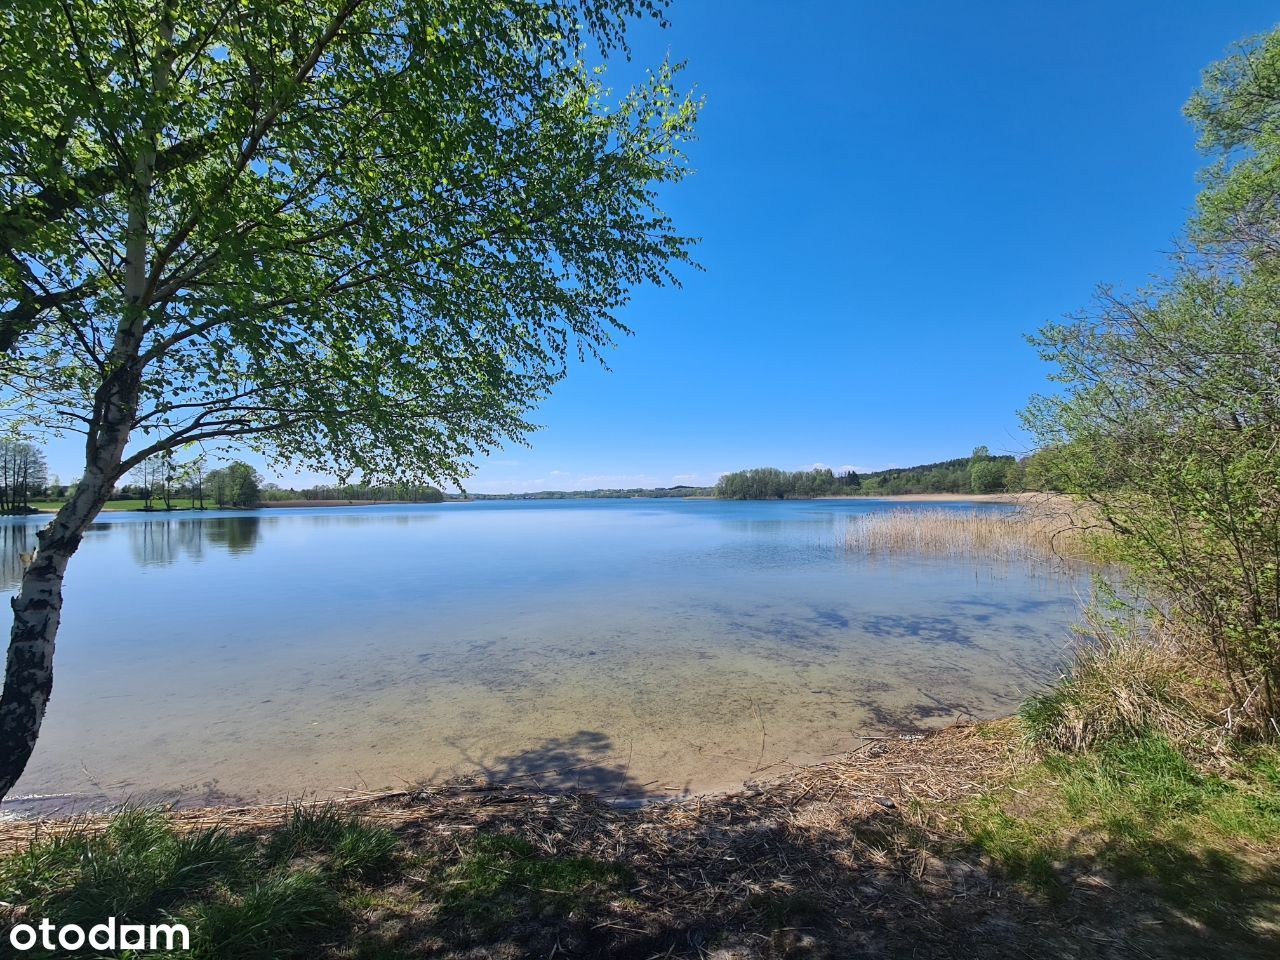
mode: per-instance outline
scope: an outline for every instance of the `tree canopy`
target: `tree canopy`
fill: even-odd
[[[635,88],[614,97],[582,58],[588,45],[615,45],[626,17],[661,7],[637,0],[574,4],[464,0],[444,3],[176,2],[17,0],[0,15],[0,61],[7,96],[0,100],[0,279],[6,413],[40,428],[95,433],[112,378],[137,377],[136,404],[127,420],[136,440],[120,473],[162,448],[233,438],[276,458],[343,475],[458,477],[478,450],[528,431],[527,412],[564,373],[566,358],[601,350],[621,328],[615,313],[635,283],[671,281],[670,263],[688,259],[688,243],[656,207],[656,186],[684,176],[683,143],[691,133],[696,104],[675,90],[675,67],[663,63]]]
[[[241,461],[234,461],[224,467],[210,471],[203,480],[209,494],[219,507],[227,506],[241,508],[255,507],[260,505],[262,478],[252,466]]]

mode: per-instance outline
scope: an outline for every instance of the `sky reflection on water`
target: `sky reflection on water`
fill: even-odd
[[[852,747],[859,732],[933,727],[963,714],[998,715],[1055,673],[1087,580],[1051,572],[922,558],[875,562],[846,552],[843,534],[851,515],[888,506],[872,501],[734,503],[667,501],[531,501],[166,515],[110,514],[94,525],[69,571],[53,698],[41,743],[14,795],[55,795],[41,806],[82,807],[106,799],[263,799],[384,787],[487,770],[564,785],[564,768],[595,790],[612,776],[625,795],[662,795],[721,788]],[[18,517],[0,522],[0,575],[12,589],[39,520]]]

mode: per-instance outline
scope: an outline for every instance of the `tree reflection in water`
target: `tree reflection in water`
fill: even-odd
[[[127,524],[132,554],[137,562],[144,565],[168,565],[183,557],[198,562],[204,557],[206,544],[224,549],[233,555],[248,554],[254,550],[261,537],[261,519],[253,514],[242,516],[193,519],[181,518],[167,518]]]
[[[15,586],[20,579],[30,556],[37,546],[36,536],[38,527],[28,522],[0,524],[0,577],[6,587]]]

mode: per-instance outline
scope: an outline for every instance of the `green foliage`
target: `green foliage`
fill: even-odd
[[[1010,488],[1022,491],[1063,492],[1065,484],[1057,461],[1067,453],[1061,444],[1050,444],[1041,447],[1019,461],[1010,469],[1009,480]]]
[[[1163,736],[1149,735],[1107,741],[1085,758],[1054,756],[1045,761],[1047,771],[1062,777],[1062,796],[1068,812],[1076,816],[1100,816],[1103,822],[1125,827],[1132,818],[1153,825],[1170,816],[1199,812],[1228,789],[1220,779],[1202,774]]]
[[[979,446],[970,458],[961,458],[904,468],[895,468],[862,474],[859,492],[866,495],[938,494],[943,493],[957,494],[1002,492],[1011,488],[1007,478],[1017,465],[1015,459],[1009,455],[991,456],[986,446]]]
[[[979,446],[970,457],[911,467],[859,474],[851,470],[837,476],[827,467],[790,473],[773,468],[760,468],[724,474],[713,489],[716,496],[723,499],[793,499],[860,494],[870,496],[893,496],[907,494],[957,493],[996,493],[1010,489],[1009,478],[1017,463],[1012,456],[991,456],[986,446]]]
[[[338,937],[352,922],[351,908],[395,865],[400,843],[389,829],[341,814],[334,807],[297,808],[284,825],[261,837],[229,835],[217,827],[179,833],[156,811],[129,810],[117,815],[103,832],[83,828],[39,840],[0,863],[0,900],[25,907],[31,915],[62,925],[74,923],[87,929],[112,915],[121,923],[185,923],[191,931],[191,951],[172,954],[202,960],[301,960],[315,955],[315,944]],[[68,953],[56,951],[50,957],[68,957]]]
[[[1158,294],[1137,303],[1104,298],[1096,316],[1047,327],[1033,340],[1059,369],[1054,378],[1066,386],[1063,394],[1034,399],[1025,419],[1046,443],[1056,444],[1055,472],[1064,490],[1090,498],[1117,536],[1116,551],[1141,580],[1168,598],[1174,618],[1192,626],[1214,653],[1229,683],[1237,712],[1247,703],[1257,710],[1254,732],[1263,732],[1280,713],[1280,503],[1273,494],[1280,471],[1280,353],[1273,284],[1253,274],[1234,279],[1205,274],[1184,274]]]
[[[1006,478],[1008,471],[1007,463],[988,458],[971,464],[969,474],[971,492],[981,494],[998,492],[1006,490]]]
[[[200,904],[191,911],[189,919],[192,930],[191,956],[204,960],[223,960],[230,958],[249,960],[285,960],[308,955],[307,946],[309,940],[330,928],[339,905],[335,893],[320,874],[310,869],[272,875],[259,883],[254,883],[233,898],[219,899]]]
[[[715,486],[715,496],[722,499],[799,499],[846,494],[856,491],[861,483],[857,475],[853,471],[837,477],[830,468],[817,468],[806,471],[787,472],[772,468],[756,468],[722,475]]]
[[[1252,268],[1274,275],[1279,251],[1274,239],[1280,236],[1280,214],[1274,201],[1280,190],[1280,30],[1238,43],[1229,56],[1205,69],[1200,88],[1187,103],[1184,111],[1199,131],[1199,147],[1214,160],[1202,174],[1204,187],[1199,196],[1197,214],[1190,227],[1193,240],[1206,250],[1245,258]]]
[[[481,834],[468,844],[460,861],[448,873],[442,907],[445,916],[482,932],[495,933],[521,915],[535,915],[550,911],[564,915],[604,893],[621,889],[626,881],[626,873],[616,865],[580,858],[564,858],[541,855],[525,840],[517,836],[502,834]]]
[[[1280,233],[1274,200],[1280,167],[1280,36],[1280,32],[1246,43],[1228,59],[1211,67],[1186,110],[1200,128],[1202,147],[1215,154],[1190,234],[1207,258],[1180,260],[1173,276],[1137,297],[1122,297],[1104,289],[1091,310],[1043,329],[1031,340],[1054,366],[1061,393],[1034,399],[1023,416],[1051,456],[1053,477],[1060,489],[1089,498],[1116,536],[1116,555],[1214,655],[1228,689],[1229,718],[1236,732],[1280,737],[1280,501],[1275,494],[1280,464],[1280,281],[1274,268]]]
[[[1012,783],[1013,791],[990,793],[963,806],[960,820],[967,834],[1013,878],[1049,895],[1064,896],[1074,872],[1100,864],[1123,876],[1153,881],[1161,894],[1214,928],[1230,930],[1242,923],[1246,904],[1268,893],[1236,850],[1253,843],[1272,844],[1280,840],[1280,796],[1267,773],[1277,754],[1265,750],[1223,775],[1198,770],[1164,736],[1146,734],[1104,742],[1097,749],[1074,755],[1057,755],[1022,772]]]
[[[207,475],[204,482],[209,495],[217,506],[222,507],[227,506],[241,508],[257,507],[261,499],[261,477],[253,467],[241,461],[233,461],[225,467],[211,471]]]
[[[88,928],[106,917],[159,917],[185,897],[204,889],[216,876],[236,866],[240,859],[232,839],[217,829],[182,835],[175,833],[157,813],[133,810],[118,814],[104,834],[76,832],[46,840],[8,858],[0,869],[0,899],[27,903],[38,916],[58,917],[58,923],[75,923]]]
[[[662,12],[664,0],[391,2],[144,4],[129,0],[15,0],[0,17],[0,143],[0,341],[4,403],[12,415],[41,430],[85,429],[100,442],[108,485],[149,454],[203,442],[234,441],[318,471],[379,478],[462,476],[477,453],[533,429],[527,413],[565,373],[568,360],[601,352],[622,329],[615,316],[635,285],[671,283],[691,244],[657,206],[657,187],[682,179],[698,104],[677,89],[678,66],[663,62],[634,87],[614,94],[584,55],[617,47],[631,17]],[[118,436],[104,422],[111,412],[135,437],[120,466],[106,449]]]

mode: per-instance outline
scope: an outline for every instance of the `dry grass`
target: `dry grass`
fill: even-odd
[[[1105,741],[1157,732],[1193,754],[1219,754],[1226,748],[1225,730],[1213,720],[1217,709],[1216,686],[1202,679],[1214,675],[1213,665],[1166,623],[1148,624],[1109,621],[1094,609],[1088,610],[1067,674],[1054,686],[1029,698],[1020,710],[1033,740],[1041,747],[1069,752],[1089,750]]]
[[[1082,512],[1059,499],[1025,503],[1015,512],[943,509],[898,509],[853,517],[845,537],[849,551],[874,557],[913,555],[995,562],[1036,562],[1048,560],[1072,563],[1094,562],[1096,555],[1093,545],[1096,529],[1083,518]]]

